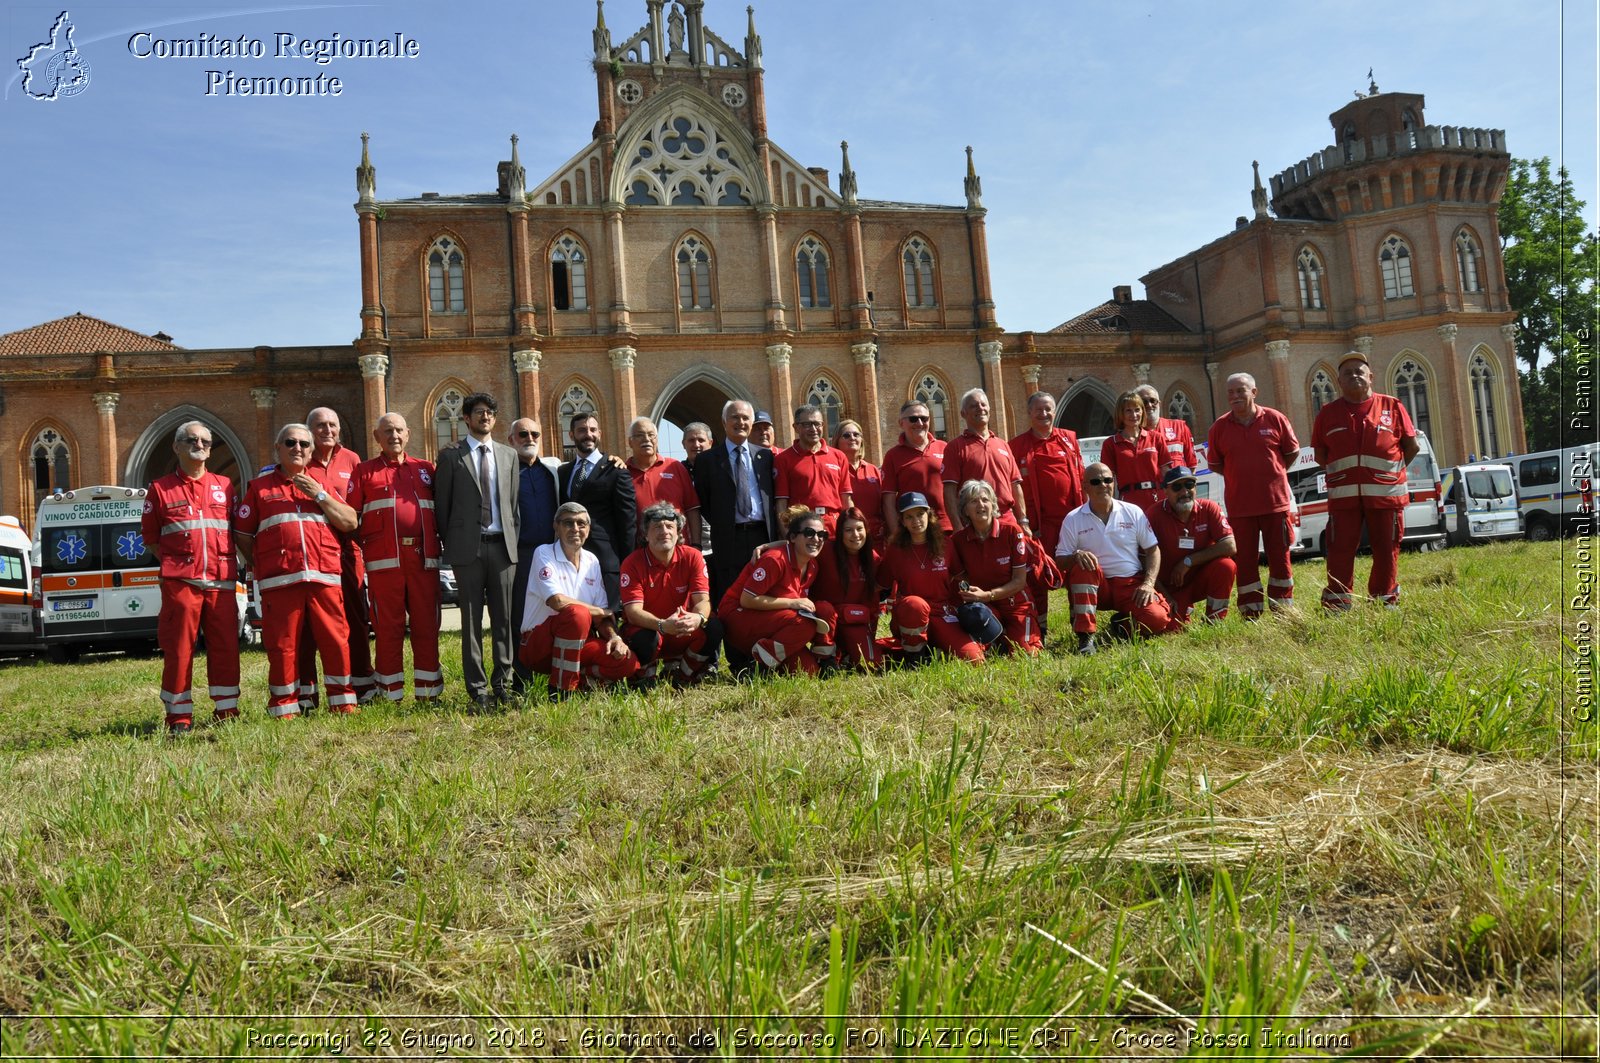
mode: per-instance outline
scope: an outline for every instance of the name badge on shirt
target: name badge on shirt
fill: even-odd
[[[1177,544],[1180,549],[1193,550],[1195,546],[1195,541],[1193,537],[1179,537]]]

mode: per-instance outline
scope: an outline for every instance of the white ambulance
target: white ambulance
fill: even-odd
[[[1446,544],[1446,530],[1440,474],[1428,436],[1418,431],[1419,452],[1407,466],[1408,503],[1404,512],[1404,547],[1428,550],[1442,549]],[[1288,471],[1291,493],[1298,510],[1299,526],[1291,554],[1298,555],[1324,553],[1324,540],[1328,516],[1326,477],[1314,457],[1313,447],[1303,447],[1298,458]]]
[[[0,516],[0,654],[7,655],[31,652],[37,646],[31,589],[32,579],[31,542],[16,516]]]
[[[34,602],[39,614],[39,639],[53,660],[75,660],[82,652],[155,646],[161,599],[159,561],[146,549],[140,523],[145,489],[118,486],[98,486],[53,493],[41,501],[35,522],[31,547],[34,572]]]

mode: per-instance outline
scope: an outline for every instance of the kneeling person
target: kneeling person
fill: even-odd
[[[1215,501],[1196,498],[1197,477],[1189,468],[1180,465],[1167,470],[1163,478],[1166,499],[1145,511],[1159,544],[1160,568],[1157,585],[1171,602],[1174,625],[1186,624],[1193,606],[1205,598],[1207,622],[1219,621],[1228,615],[1230,594],[1236,574],[1236,541],[1226,516]]]
[[[625,623],[623,639],[641,664],[643,679],[656,678],[661,663],[668,666],[668,674],[696,681],[714,665],[722,640],[722,623],[711,616],[708,569],[700,551],[682,541],[684,516],[670,501],[651,504],[643,513],[646,544],[626,557],[620,567],[621,604]]]
[[[557,509],[555,518],[556,542],[539,547],[534,555],[522,617],[518,660],[532,671],[548,674],[551,696],[559,698],[576,691],[584,677],[612,682],[629,678],[638,672],[639,662],[616,631],[598,558],[583,549],[591,527],[587,508],[569,501]]]
[[[836,651],[833,632],[837,614],[829,603],[815,601],[809,596],[818,571],[818,558],[829,537],[822,517],[807,509],[795,506],[786,515],[786,544],[765,550],[757,560],[750,562],[724,595],[718,609],[731,647],[772,670],[819,672],[818,657],[833,657]]]
[[[1078,654],[1088,655],[1096,652],[1097,610],[1103,605],[1130,613],[1144,634],[1161,634],[1173,628],[1169,604],[1155,588],[1161,553],[1148,518],[1136,505],[1115,498],[1116,480],[1107,464],[1096,462],[1085,470],[1087,502],[1070,513],[1063,522],[1056,553],[1069,585],[1073,627],[1078,636]]]

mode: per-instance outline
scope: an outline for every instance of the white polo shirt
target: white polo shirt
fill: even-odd
[[[1113,498],[1111,513],[1103,523],[1087,503],[1070,512],[1063,521],[1055,556],[1067,557],[1082,549],[1094,553],[1107,578],[1123,578],[1142,574],[1144,568],[1139,558],[1140,550],[1156,547],[1157,539],[1146,515],[1136,505]]]
[[[598,559],[587,550],[579,550],[579,563],[575,567],[567,558],[559,542],[539,546],[535,551],[531,564],[520,630],[525,633],[556,614],[547,602],[549,597],[559,594],[585,604],[605,609],[609,604]]]

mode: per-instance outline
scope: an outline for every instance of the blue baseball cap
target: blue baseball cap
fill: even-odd
[[[1163,488],[1169,489],[1182,481],[1197,482],[1197,478],[1194,472],[1182,464],[1169,468],[1162,477]]]
[[[897,512],[904,513],[911,509],[922,508],[931,510],[931,506],[926,495],[920,492],[910,491],[901,494],[897,502]]]

